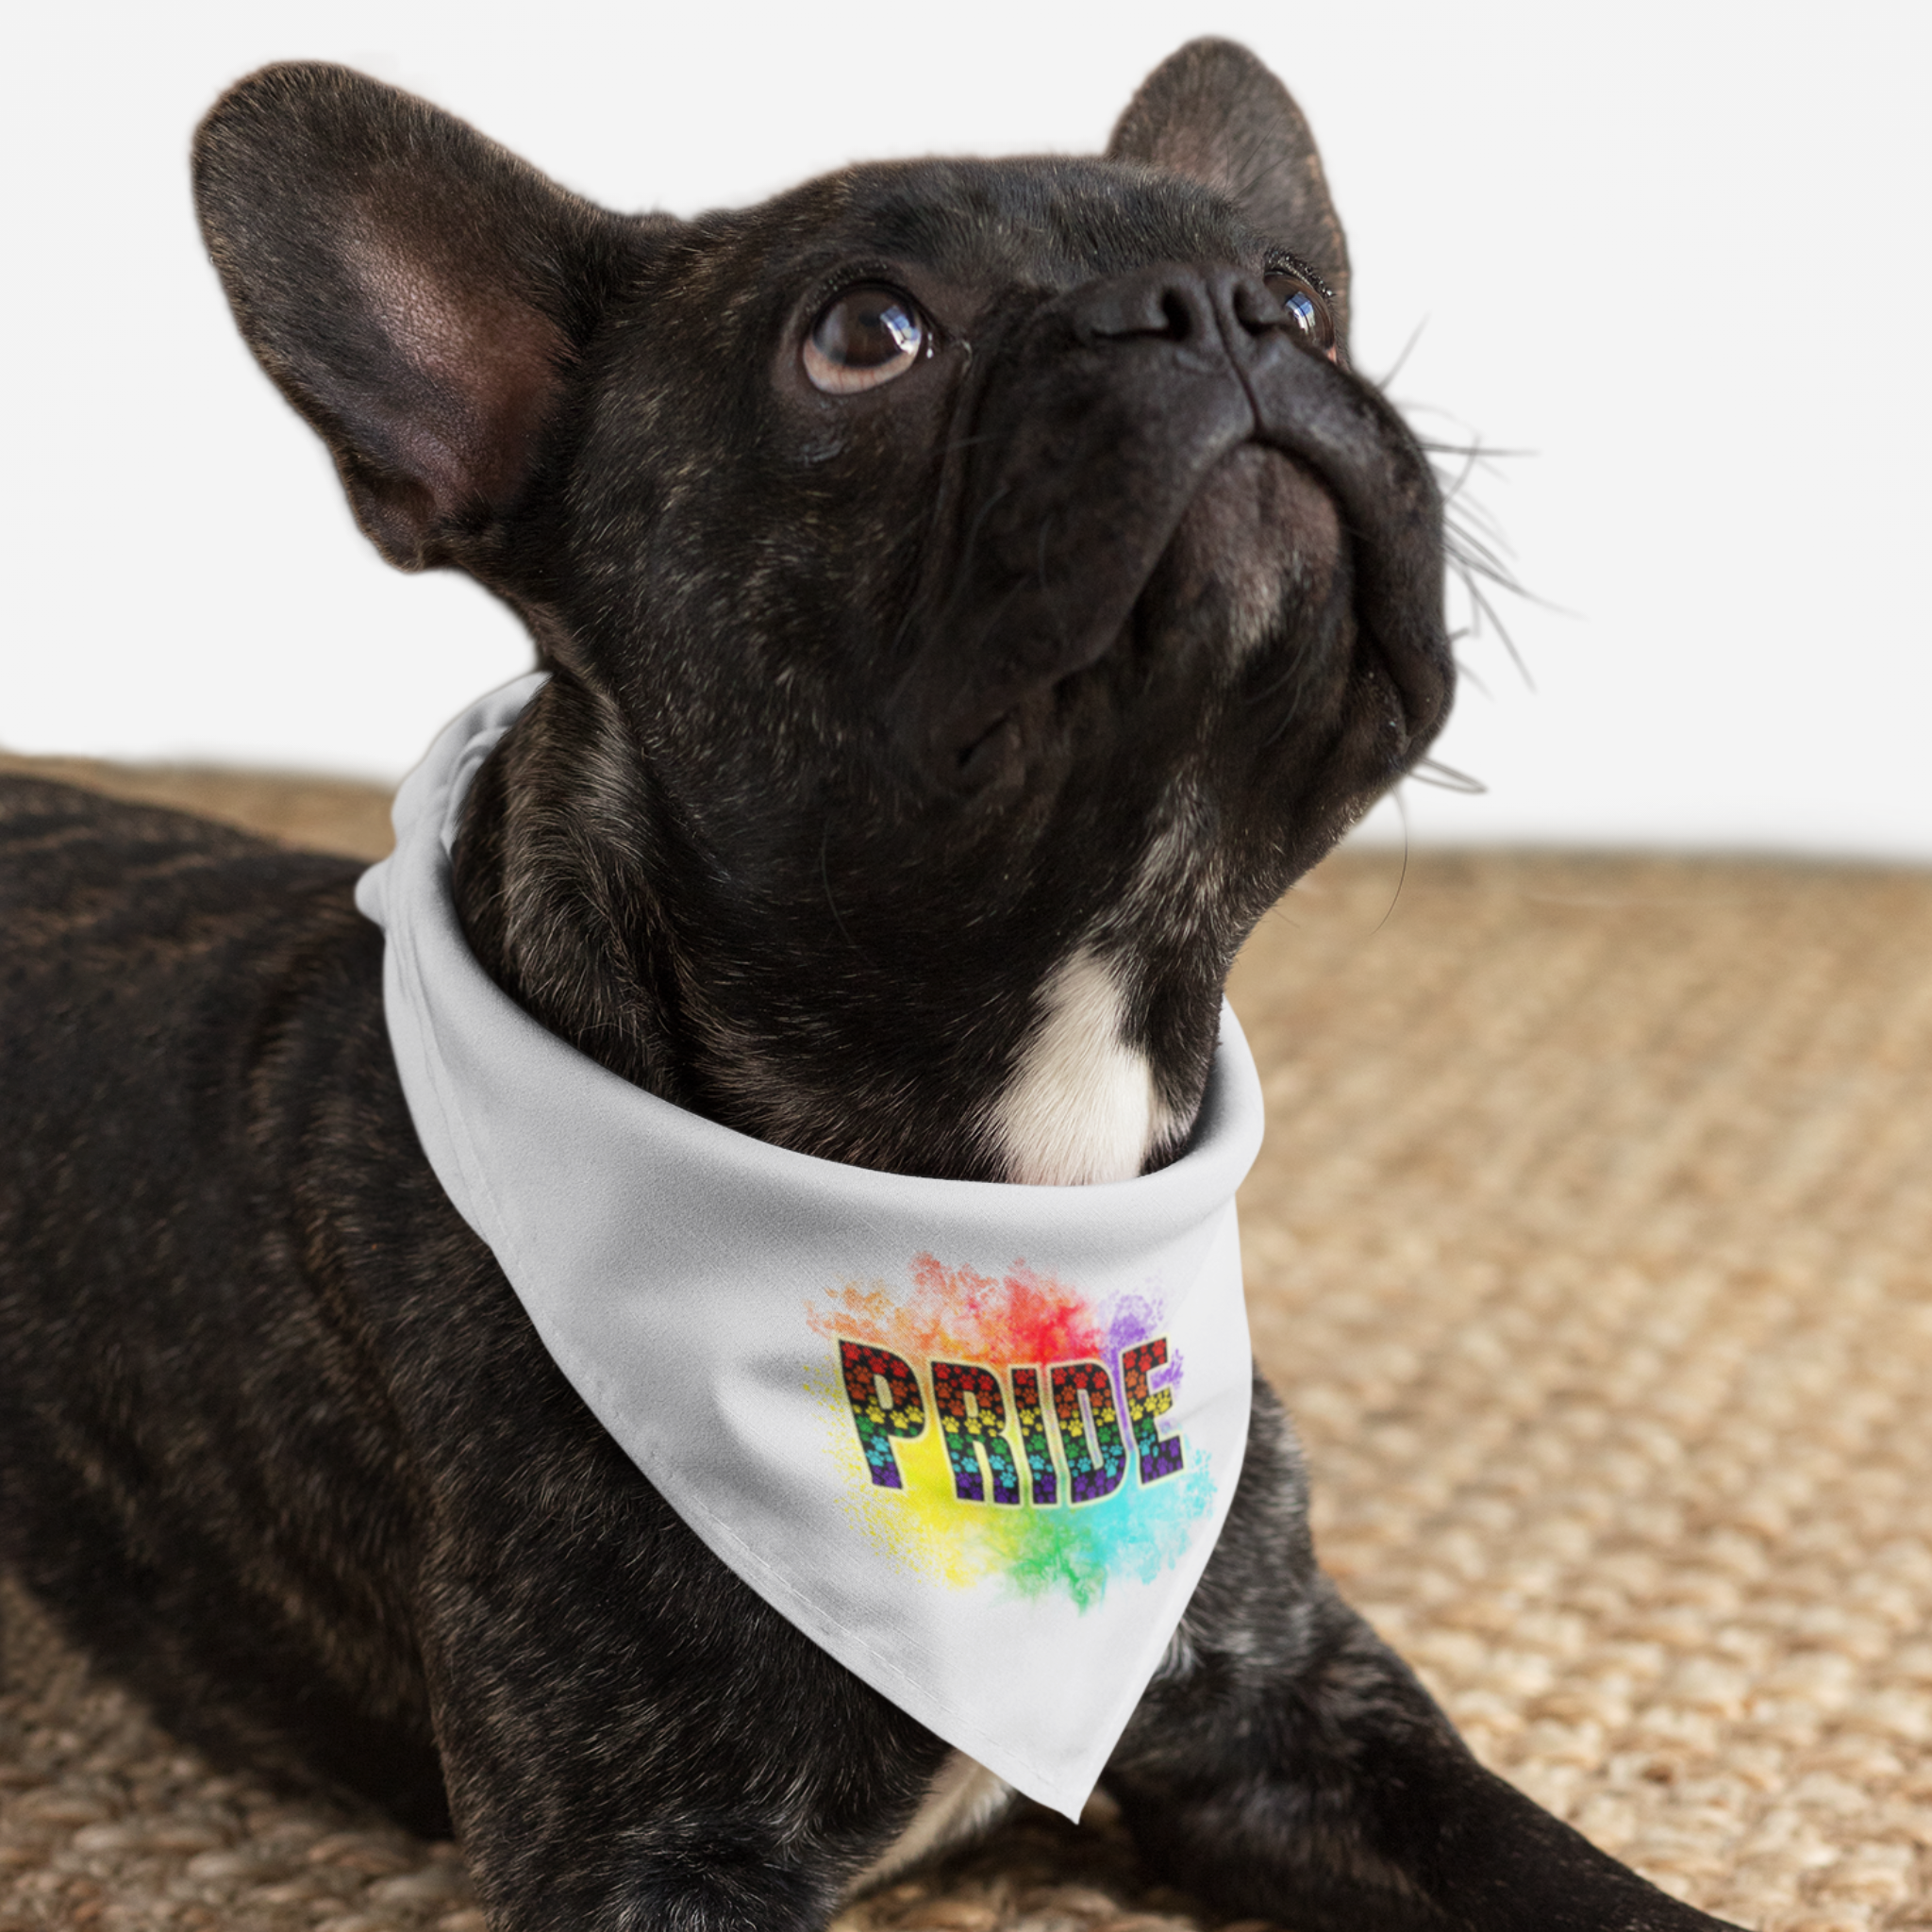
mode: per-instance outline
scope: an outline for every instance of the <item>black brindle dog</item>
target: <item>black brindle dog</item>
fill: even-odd
[[[1224,974],[1257,917],[1429,743],[1450,698],[1439,493],[1412,436],[1346,359],[1346,253],[1307,126],[1277,82],[1238,47],[1200,42],[1152,75],[1099,158],[868,165],[697,222],[605,213],[419,101],[333,67],[272,68],[235,88],[200,130],[194,178],[209,245],[247,341],[332,450],[362,526],[394,563],[458,565],[514,606],[554,675],[475,784],[456,852],[458,901],[475,954],[510,995],[584,1053],[674,1103],[793,1149],[920,1175],[1076,1182],[1131,1175],[1179,1148],[1204,1091]],[[354,865],[23,779],[1,791],[0,1556],[178,1732],[283,1773],[320,1772],[426,1830],[455,1825],[494,1926],[775,1931],[822,1925],[855,1880],[996,1812],[990,1781],[783,1623],[705,1550],[582,1407],[423,1159],[399,1091],[379,999],[380,934],[351,908]],[[1225,1910],[1326,1928],[1707,1926],[1479,1767],[1412,1677],[1316,1570],[1292,1438],[1264,1391],[1230,1520],[1177,1639],[1105,1775],[1152,1868]]]

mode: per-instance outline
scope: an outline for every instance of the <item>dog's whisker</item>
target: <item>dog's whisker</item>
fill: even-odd
[[[1375,387],[1385,391],[1397,377],[1408,360],[1432,318],[1425,315],[1417,322],[1392,365],[1385,374],[1373,379]]]
[[[1394,912],[1407,878],[1410,854],[1410,828],[1406,801],[1399,784],[1388,795],[1397,812],[1402,831],[1401,858],[1397,880],[1390,897],[1389,903],[1371,936],[1378,935],[1388,924]]]
[[[863,953],[847,927],[835,897],[829,874],[828,850],[831,828],[828,820],[822,832],[819,852],[819,871],[825,902],[837,928],[848,946],[856,953]]]
[[[1414,765],[1407,775],[1410,780],[1441,790],[1470,796],[1486,795],[1489,788],[1483,781],[1430,757],[1424,757]]]

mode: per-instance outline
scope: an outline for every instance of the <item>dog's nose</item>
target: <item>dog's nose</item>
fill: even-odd
[[[1260,275],[1235,269],[1204,270],[1178,264],[1164,264],[1113,279],[1082,292],[1072,317],[1078,333],[1091,343],[1155,339],[1180,346],[1221,347],[1237,359],[1286,333],[1292,341],[1306,326]]]

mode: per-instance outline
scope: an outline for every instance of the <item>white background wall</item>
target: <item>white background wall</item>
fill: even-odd
[[[235,335],[191,218],[183,155],[193,122],[225,83],[273,57],[336,58],[431,97],[603,202],[687,211],[750,199],[851,158],[932,151],[1094,150],[1146,68],[1194,32],[1243,38],[1289,81],[1316,126],[1357,262],[1357,362],[1384,371],[1416,340],[1391,388],[1425,432],[1524,453],[1480,468],[1469,496],[1501,525],[1535,602],[1502,600],[1533,693],[1491,637],[1467,642],[1472,682],[1439,756],[1488,783],[1481,798],[1406,787],[1414,837],[1779,848],[1932,858],[1932,647],[1924,594],[1932,255],[1932,11],[1919,0],[1631,0],[1612,9],[1526,0],[1356,0],[1324,8],[1263,0],[827,5],[654,6],[647,0],[76,1],[12,13],[0,46],[7,390],[0,742],[15,749],[296,765],[396,775],[460,703],[527,662],[515,624],[463,579],[393,575],[355,532],[321,447],[261,378]]]

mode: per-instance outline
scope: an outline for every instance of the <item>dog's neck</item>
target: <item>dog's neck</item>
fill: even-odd
[[[457,901],[472,948],[490,974],[548,1028],[614,1072],[668,1100],[767,1141],[828,1158],[911,1174],[1067,1186],[1130,1178],[1177,1153],[1199,1111],[1226,959],[1189,956],[1160,975],[1169,1024],[1133,1038],[1132,1004],[1146,1008],[1152,961],[1115,920],[991,984],[970,970],[879,981],[872,1012],[834,985],[858,974],[849,961],[828,960],[822,1004],[792,972],[781,1001],[756,996],[759,961],[690,923],[665,816],[611,707],[558,679],[480,771],[465,805],[454,868]]]

